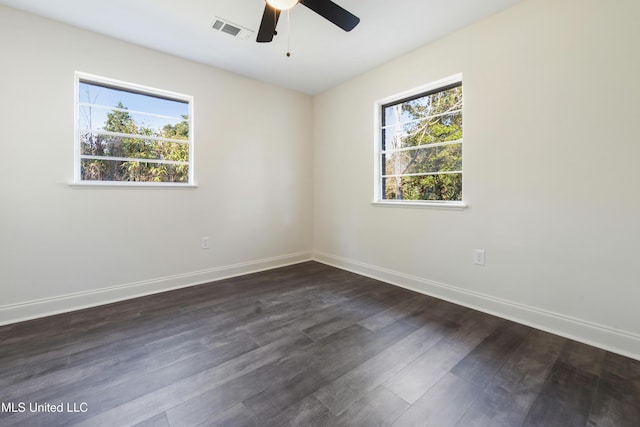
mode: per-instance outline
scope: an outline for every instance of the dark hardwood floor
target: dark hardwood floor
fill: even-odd
[[[640,426],[640,362],[456,305],[313,262],[293,266],[37,320],[0,327],[0,425],[51,426],[65,425],[108,426],[439,426]]]

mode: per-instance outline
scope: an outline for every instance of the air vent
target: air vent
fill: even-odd
[[[213,29],[230,35],[237,38],[244,39],[251,39],[255,32],[251,30],[233,23],[225,19],[216,16],[214,22],[212,26]]]

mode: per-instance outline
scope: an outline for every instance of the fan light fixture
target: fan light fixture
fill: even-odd
[[[272,6],[274,8],[280,10],[287,10],[291,8],[297,4],[299,0],[266,0],[268,4]]]
[[[265,43],[272,42],[277,33],[276,29],[281,12],[283,10],[287,11],[287,21],[289,21],[289,14],[288,10],[299,4],[304,6],[345,31],[350,31],[359,24],[360,19],[331,0],[264,0],[266,1],[262,18],[256,39],[257,43]]]

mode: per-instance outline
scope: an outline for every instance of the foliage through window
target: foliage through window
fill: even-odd
[[[99,182],[193,184],[193,147],[191,135],[191,97],[87,75],[77,74],[76,147],[76,182]]]
[[[381,135],[379,151],[379,196],[381,200],[411,201],[462,202],[462,193],[463,97],[461,79],[456,79],[422,93],[385,103],[381,105]]]

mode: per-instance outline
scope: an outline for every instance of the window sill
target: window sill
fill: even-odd
[[[132,189],[193,189],[197,188],[196,184],[159,183],[137,182],[115,182],[93,181],[87,181],[83,182],[73,182],[68,185],[72,188],[78,188],[82,189],[95,188],[109,188]]]
[[[434,208],[439,209],[460,210],[464,210],[469,206],[463,202],[431,202],[409,201],[374,201],[370,203],[374,206],[387,207],[423,208]]]

